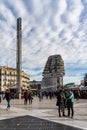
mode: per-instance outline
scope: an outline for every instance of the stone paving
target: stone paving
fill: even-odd
[[[59,130],[57,129],[62,130],[83,130],[78,128],[77,128],[64,125],[62,125],[58,123],[53,122],[45,120],[30,116],[21,116],[23,117],[18,117],[10,119],[8,119],[0,121],[0,130]]]
[[[33,101],[33,104],[29,105],[30,104],[24,105],[24,101],[23,99],[19,100],[16,99],[11,101],[11,109],[7,111],[6,108],[6,103],[5,99],[0,105],[0,120],[14,118],[24,116],[33,116],[37,118],[43,119],[47,121],[50,121],[55,122],[59,124],[60,123],[62,125],[72,126],[72,129],[74,126],[74,129],[72,130],[75,130],[75,127],[80,129],[78,129],[78,130],[82,129],[87,130],[87,99],[85,100],[81,100],[75,101],[74,110],[75,108],[75,114],[74,119],[72,119],[64,117],[59,118],[58,116],[56,103],[56,99],[51,99],[53,100],[47,99],[49,100],[44,99],[41,101],[37,100],[39,99],[35,97]],[[65,129],[66,130],[69,128]]]

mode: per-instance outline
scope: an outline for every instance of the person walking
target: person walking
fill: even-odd
[[[10,109],[11,105],[10,100],[11,102],[11,98],[13,98],[11,94],[10,89],[6,89],[5,96],[4,95],[3,100],[6,99],[7,103],[7,109],[6,107],[7,110]]]
[[[33,96],[32,98],[32,93],[30,92],[28,92],[28,96],[29,104],[32,104]]]
[[[1,102],[1,94],[0,96],[0,104]]]
[[[38,95],[39,101],[43,100],[42,99],[42,92],[40,91],[39,90]]]
[[[28,90],[25,90],[24,95],[24,104],[27,105],[28,95]]]
[[[76,94],[76,97],[78,101],[80,97],[80,90],[78,90]]]
[[[68,89],[67,92],[66,96],[67,102],[68,113],[68,117],[69,117],[73,118],[74,114],[74,106],[73,108],[74,100],[74,95],[72,91],[70,90],[72,89]]]

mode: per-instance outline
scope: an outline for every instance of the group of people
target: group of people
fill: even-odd
[[[59,117],[64,116],[70,117],[73,118],[74,114],[74,106],[73,108],[74,100],[74,96],[73,92],[69,89],[65,90],[67,91],[60,90],[57,94],[57,101],[56,106],[57,104],[58,108]],[[65,110],[67,110],[67,114],[66,116]]]
[[[27,104],[27,101],[29,101],[29,104],[32,104],[33,97],[31,92],[27,90],[25,90],[24,95],[24,104]]]
[[[74,114],[74,106],[73,108],[74,100],[74,96],[73,92],[69,89],[68,89],[65,91],[61,90],[56,93],[57,101],[56,105],[58,106],[58,111],[59,117],[64,116],[70,117],[73,118]],[[5,95],[4,95],[3,99],[6,99],[7,103],[7,109],[10,109],[11,105],[10,101],[13,97],[10,91],[10,89],[6,89]],[[27,104],[28,100],[30,105],[31,104],[32,104],[33,97],[31,92],[27,90],[25,90],[24,93],[24,104]],[[66,109],[67,111],[67,116],[66,113]],[[40,97],[40,92],[39,95]]]
[[[10,91],[10,89],[6,89],[5,94],[4,92],[3,100],[6,99],[7,103],[7,109],[6,107],[7,110],[10,109],[11,105],[11,99],[14,99],[15,98]],[[32,103],[33,98],[31,92],[27,90],[25,90],[24,95],[24,104],[27,104],[28,99],[29,100],[29,104],[33,104]],[[1,101],[1,95],[0,97],[0,103]]]

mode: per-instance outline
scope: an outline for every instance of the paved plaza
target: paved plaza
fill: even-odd
[[[34,97],[33,103],[30,106],[29,104],[25,105],[24,104],[24,100],[22,99],[17,99],[11,100],[11,106],[10,110],[6,110],[6,100],[2,101],[0,105],[0,130],[8,130],[6,129],[13,130],[48,130],[59,130],[57,129],[66,130],[87,130],[87,99],[83,100],[85,99],[75,100],[74,106],[75,112],[75,114],[74,119],[73,119],[66,117],[59,117],[58,115],[56,103],[56,99],[47,99],[46,101],[45,97],[42,101],[39,101],[38,97]],[[67,112],[66,113],[67,115]]]

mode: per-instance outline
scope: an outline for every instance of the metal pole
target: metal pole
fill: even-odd
[[[22,30],[21,25],[22,21],[21,18],[18,18],[17,21],[17,61],[16,65],[17,71],[17,97],[18,99],[21,98],[21,78],[22,64]]]

